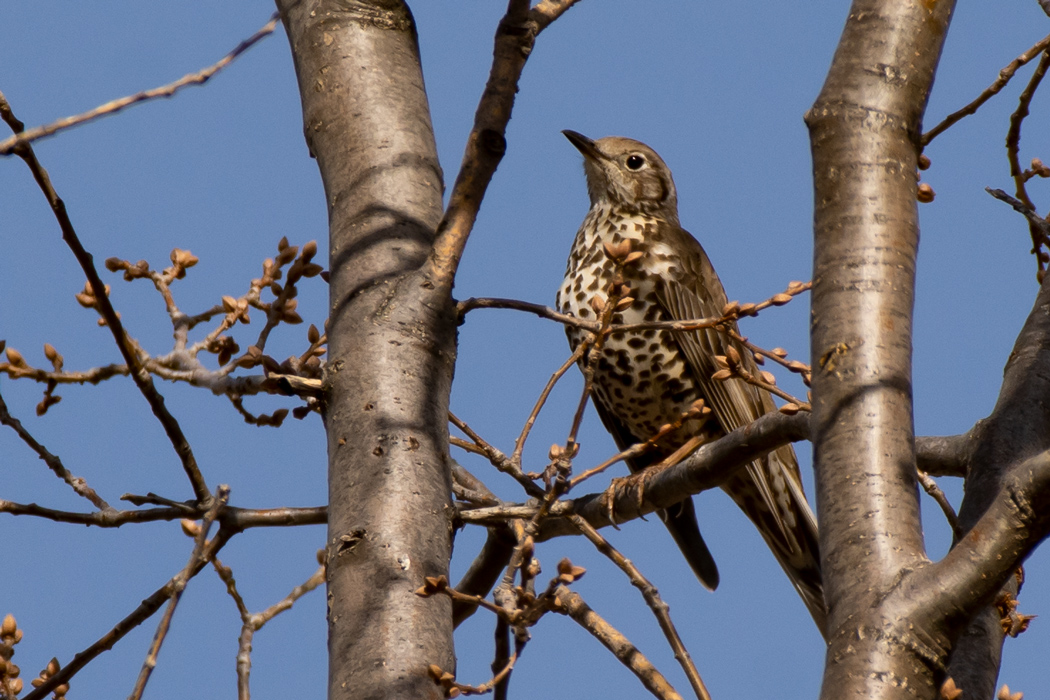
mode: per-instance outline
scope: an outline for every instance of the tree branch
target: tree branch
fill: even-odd
[[[96,308],[112,332],[118,348],[128,367],[132,369],[130,373],[137,387],[146,399],[177,453],[198,501],[207,502],[211,495],[188,441],[176,420],[166,408],[163,397],[157,390],[148,372],[144,370],[138,358],[137,353],[125,331],[118,315],[108,298],[108,291],[95,268],[92,255],[84,248],[70,220],[63,201],[54,189],[47,172],[39,162],[31,145],[24,142],[14,150],[28,166],[49,203],[62,231],[63,239],[72,251],[89,281],[85,292],[90,291]],[[22,123],[15,118],[5,97],[0,92],[0,114],[17,134],[21,131]]]
[[[703,445],[687,458],[672,467],[656,472],[651,470],[631,478],[627,487],[614,485],[602,493],[594,493],[554,503],[550,508],[550,516],[543,524],[536,538],[540,541],[562,536],[578,534],[578,529],[564,518],[570,514],[577,514],[593,527],[601,528],[628,521],[671,506],[687,497],[718,486],[739,469],[784,444],[805,439],[808,431],[808,415],[803,413],[790,416],[778,413],[769,413],[713,442]],[[538,505],[505,504],[497,507],[462,509],[458,515],[464,522],[483,524],[504,521],[509,518],[530,519],[539,509]]]
[[[588,606],[578,594],[564,586],[559,586],[555,594],[560,604],[555,610],[572,618],[600,642],[640,680],[645,688],[654,696],[663,700],[681,700],[681,697],[665,678],[631,642]]]
[[[108,102],[89,111],[27,130],[16,129],[16,135],[0,142],[0,156],[6,156],[16,152],[20,147],[69,128],[92,121],[101,117],[115,114],[130,106],[161,97],[170,97],[184,87],[192,85],[202,85],[256,43],[274,31],[279,15],[275,12],[270,20],[252,36],[243,41],[218,62],[195,73],[191,73],[172,83]]]
[[[177,579],[184,573],[180,571],[178,575],[169,580],[166,584],[149,596],[133,611],[93,644],[74,656],[71,661],[22,698],[22,700],[42,700],[58,686],[66,683],[89,663],[112,647],[132,630],[154,614],[171,596],[177,584]],[[189,571],[189,576],[193,578],[222,548],[232,535],[221,529],[210,541]]]
[[[957,604],[973,617],[973,622],[953,652],[950,671],[959,686],[980,697],[994,694],[1004,633],[996,610],[991,604],[1003,583],[1011,594],[1016,593],[1016,584],[1009,574],[1046,534],[1039,529],[1044,526],[1026,510],[1030,503],[1045,503],[1050,496],[1039,492],[1040,480],[1046,479],[1040,459],[1050,447],[1050,410],[1044,401],[1050,390],[1050,322],[1045,311],[1050,301],[1050,280],[1045,276],[1030,312],[1006,364],[1003,382],[997,402],[990,416],[970,431],[975,436],[964,498],[959,511],[960,527],[969,534],[946,559],[934,566],[928,575],[938,577],[938,585],[953,589]],[[980,557],[976,561],[988,578],[969,589],[964,573],[971,565],[964,558],[966,554]],[[988,537],[1002,549],[985,558],[974,550],[973,536]],[[1016,529],[1003,532],[1000,528],[1012,524]],[[996,516],[1007,519],[996,524]],[[959,600],[959,596],[969,596],[968,600]]]
[[[468,138],[463,159],[443,218],[439,226],[430,262],[431,275],[450,286],[489,183],[506,150],[506,128],[511,116],[520,76],[540,32],[579,0],[545,0],[530,10],[530,0],[509,0],[507,10],[496,32],[493,61],[488,81],[476,112],[474,125]]]
[[[208,561],[203,556],[206,548],[208,532],[223,506],[227,503],[230,492],[229,486],[220,485],[213,500],[204,517],[197,533],[189,560],[184,568],[174,579],[167,607],[159,623],[145,660],[132,692],[129,696],[129,700],[140,700],[153,670],[156,666],[160,649],[167,635],[175,610],[190,579],[202,569],[200,565]]]
[[[921,146],[927,146],[932,140],[962,119],[975,113],[986,102],[1003,89],[1013,77],[1017,70],[1044,52],[1050,45],[1050,34],[1035,44],[999,71],[997,79],[976,98],[967,105],[946,117],[922,136]]]
[[[113,511],[112,507],[89,486],[84,479],[73,475],[65,468],[60,458],[49,451],[32,436],[24,427],[19,420],[10,414],[2,395],[0,395],[0,424],[10,427],[27,446],[34,451],[53,473],[70,486],[76,493],[89,501],[101,511]],[[5,501],[0,501],[0,510],[2,510]]]

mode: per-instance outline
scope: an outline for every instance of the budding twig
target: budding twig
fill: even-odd
[[[1038,210],[1027,193],[1025,171],[1020,167],[1019,152],[1022,123],[1029,113],[1030,104],[1050,65],[1050,50],[1044,50],[1039,62],[1028,83],[1020,95],[1017,108],[1010,118],[1010,125],[1006,139],[1008,161],[1010,165],[1010,173],[1014,180],[1016,188],[1016,196],[1032,211]],[[1037,225],[1029,218],[1029,229],[1033,245],[1032,252],[1036,255],[1038,271],[1037,278],[1041,282],[1045,271],[1044,246],[1050,246],[1046,236],[1044,227]]]
[[[576,528],[604,555],[616,564],[628,577],[631,582],[640,592],[656,618],[666,638],[699,700],[712,700],[699,674],[670,617],[669,608],[661,599],[657,590],[642,574],[636,566],[613,546],[596,530],[578,515],[569,515],[570,519]]]
[[[1050,34],[1035,44],[999,71],[998,78],[974,100],[962,108],[951,114],[922,136],[921,145],[925,146],[946,130],[965,117],[974,114],[981,106],[1005,87],[1019,68],[1026,64],[1045,51],[1050,47]]]
[[[115,114],[130,106],[157,98],[170,97],[186,86],[203,84],[252,46],[273,32],[279,19],[279,13],[275,12],[267,23],[254,34],[242,42],[218,62],[198,72],[189,74],[170,84],[111,101],[89,111],[24,131],[0,143],[0,155],[8,155],[36,140],[75,126],[89,122],[104,116]]]

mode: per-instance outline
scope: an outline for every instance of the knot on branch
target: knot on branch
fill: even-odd
[[[502,158],[506,151],[506,140],[503,134],[493,129],[482,129],[479,135],[479,143],[482,148],[493,155]]]

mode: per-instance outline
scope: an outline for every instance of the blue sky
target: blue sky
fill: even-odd
[[[808,137],[801,117],[818,93],[849,6],[845,3],[637,3],[585,0],[542,34],[525,70],[508,137],[508,152],[488,192],[458,278],[456,297],[504,296],[551,304],[587,200],[578,154],[559,132],[568,127],[593,137],[615,134],[642,139],[661,153],[676,176],[682,223],[706,246],[732,299],[759,301],[810,275],[812,202]],[[188,248],[202,260],[174,290],[182,309],[196,311],[244,291],[283,235],[296,244],[316,239],[325,255],[327,226],[319,177],[304,145],[298,94],[286,39],[280,29],[205,86],[42,141],[36,148],[86,245],[100,261],[112,255],[164,266],[173,247]],[[1008,353],[1037,291],[1026,228],[1021,218],[983,192],[985,186],[1011,189],[1003,144],[1009,115],[1030,69],[1024,69],[1018,83],[928,147],[936,202],[923,206],[915,336],[915,420],[918,434],[957,434],[991,411]],[[105,4],[5,3],[0,24],[0,87],[26,125],[38,125],[165,82],[211,64],[264,23],[274,7],[262,1],[147,4],[115,1]],[[723,574],[717,594],[701,589],[656,519],[627,525],[608,536],[659,588],[714,697],[814,697],[819,687],[823,647],[807,613],[752,526],[723,493],[698,496],[701,527]],[[100,531],[24,518],[0,519],[7,556],[0,611],[14,613],[26,634],[15,655],[27,681],[53,656],[68,662],[183,566],[192,546],[173,522]],[[73,298],[84,280],[24,164],[10,157],[0,162],[0,337],[43,366],[42,343],[53,343],[73,370],[118,361],[111,338]],[[64,400],[42,419],[33,417],[39,386],[0,379],[7,404],[54,453],[113,504],[124,492],[190,497],[176,457],[129,380],[60,390]],[[245,425],[225,400],[184,386],[159,385],[192,441],[209,484],[230,483],[233,503],[244,506],[317,505],[325,499],[325,440],[318,420],[290,421],[280,431]],[[453,409],[491,442],[508,448],[547,378],[568,354],[561,328],[510,311],[475,311],[461,329]],[[500,1],[449,0],[414,4],[439,151],[447,182],[453,181],[489,65]],[[146,697],[233,696],[238,617],[217,576],[206,571],[188,587]],[[1011,59],[1046,34],[1050,23],[1032,0],[959,4],[928,111],[927,126],[975,97]],[[633,698],[645,693],[636,680],[569,619],[548,615],[536,629],[512,681],[514,696]],[[325,685],[324,595],[315,591],[256,635],[252,678],[255,698],[322,696]],[[584,598],[639,646],[683,693],[689,688],[635,589],[584,542],[561,540],[539,547],[546,577],[563,555],[590,569],[576,587]],[[320,527],[241,534],[222,552],[253,611],[269,606],[310,575],[325,532]],[[85,506],[6,430],[0,433],[0,498],[75,510]],[[152,619],[75,678],[71,697],[129,694],[155,626]],[[159,298],[148,285],[109,275],[113,299],[132,333],[155,354],[170,348],[170,329]],[[1030,695],[1045,684],[1050,637],[1038,619],[1028,633],[1007,642],[1002,680]],[[745,323],[744,332],[760,345],[787,347],[799,360],[808,357],[806,297]],[[556,392],[537,425],[526,460],[540,466],[551,443],[563,440],[580,386],[574,373]],[[479,683],[489,678],[492,619],[479,613],[457,633],[460,680]],[[1021,611],[1046,616],[1048,560],[1042,551],[1030,560]],[[1022,142],[1022,160],[1049,156],[1046,94],[1037,97]],[[601,461],[615,449],[592,413],[581,434],[581,466]],[[323,322],[327,291],[317,279],[300,291],[300,312],[308,322]],[[949,535],[938,511],[924,500],[930,556],[943,555]],[[518,498],[512,482],[460,453],[456,456],[505,498]],[[305,327],[278,331],[270,346],[279,358],[305,348]],[[481,542],[481,533],[465,531],[457,539],[453,571],[463,572]],[[1029,188],[1044,209],[1050,202],[1044,180]],[[272,410],[285,402],[255,398],[252,410]],[[962,489],[949,479],[944,487],[957,504]],[[809,449],[798,450],[809,485]],[[236,336],[246,345],[258,330]]]

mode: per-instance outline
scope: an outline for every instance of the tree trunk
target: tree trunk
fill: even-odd
[[[811,338],[813,373],[813,437],[825,592],[829,610],[829,643],[822,698],[862,698],[933,697],[943,679],[943,668],[932,661],[945,655],[946,639],[920,639],[907,620],[881,604],[882,597],[897,584],[902,573],[927,563],[919,519],[912,416],[911,335],[918,228],[916,167],[923,114],[954,2],[854,1],[827,80],[807,119],[811,135],[815,185],[815,248]]]
[[[422,273],[442,212],[442,176],[436,153],[412,16],[399,1],[343,2],[277,0],[289,37],[302,98],[306,139],[320,169],[328,206],[330,227],[330,318],[325,386],[329,462],[328,589],[329,655],[329,699],[440,698],[444,693],[426,671],[430,663],[454,672],[451,605],[447,596],[416,596],[425,576],[447,575],[451,547],[450,468],[447,453],[447,408],[455,355],[455,315],[447,285],[435,285]]]

